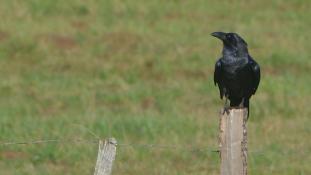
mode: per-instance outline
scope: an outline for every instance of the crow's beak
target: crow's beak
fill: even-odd
[[[222,32],[214,32],[210,34],[215,37],[220,39],[221,40],[225,40],[225,37],[226,33]]]

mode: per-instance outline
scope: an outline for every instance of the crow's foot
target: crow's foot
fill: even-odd
[[[227,115],[229,115],[230,111],[230,107],[224,107],[222,113],[223,116],[226,112]]]
[[[241,108],[245,107],[244,106],[244,98],[242,98],[241,102],[238,107]]]
[[[225,97],[225,101],[222,114],[223,116],[225,113],[226,112],[228,116],[230,107],[228,103],[228,96],[226,95]]]

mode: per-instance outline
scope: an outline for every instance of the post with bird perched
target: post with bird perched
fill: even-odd
[[[225,113],[221,112],[220,117],[220,123],[219,128],[220,132],[219,137],[219,144],[221,163],[221,170],[220,168],[221,175],[247,175],[247,130],[246,126],[247,114],[247,110],[245,107],[240,109],[229,109],[229,113],[225,112]]]
[[[218,59],[215,65],[214,78],[214,83],[218,86],[221,99],[225,98],[225,104],[220,116],[220,137],[219,141],[221,161],[221,175],[247,175],[247,134],[246,123],[249,117],[250,108],[249,101],[252,95],[254,95],[257,90],[260,80],[260,68],[256,61],[251,57],[248,51],[248,47],[246,41],[236,33],[214,32],[211,35],[221,40],[223,44],[222,57]],[[230,101],[230,105],[228,105],[228,100]]]

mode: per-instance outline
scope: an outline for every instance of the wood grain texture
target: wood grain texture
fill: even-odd
[[[99,143],[98,155],[97,158],[94,175],[110,175],[112,171],[113,161],[115,160],[116,152],[116,148],[117,142],[114,138],[110,138],[104,141],[101,140]]]
[[[247,109],[230,109],[228,113],[222,113],[221,111],[220,118],[220,123],[219,127],[220,131],[219,138],[219,142],[221,162],[221,175],[247,175],[247,130],[246,126],[247,116]]]

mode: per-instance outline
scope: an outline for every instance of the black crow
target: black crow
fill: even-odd
[[[222,56],[215,64],[214,78],[214,83],[218,85],[221,99],[225,96],[225,104],[224,111],[228,112],[228,108],[227,99],[231,100],[230,101],[230,107],[246,107],[248,110],[248,117],[249,115],[249,100],[251,96],[255,93],[258,87],[260,80],[260,68],[256,61],[249,55],[248,51],[247,44],[238,34],[234,33],[215,32],[211,34],[211,35],[223,41],[223,45]]]

